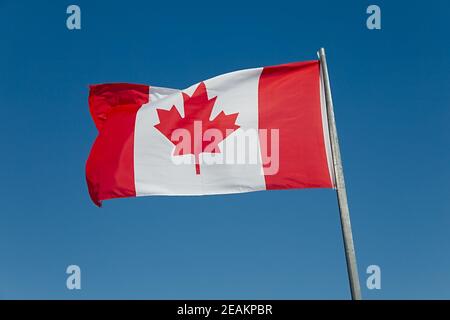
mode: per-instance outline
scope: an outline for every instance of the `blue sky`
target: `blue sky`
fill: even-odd
[[[350,297],[335,193],[331,190],[295,190],[206,197],[150,197],[106,201],[100,210],[90,202],[85,181],[84,164],[97,133],[88,111],[87,99],[89,83],[128,82],[182,88],[219,74],[244,68],[315,59],[317,48],[326,47],[363,294],[366,299],[450,298],[450,147],[450,59],[449,25],[450,5],[448,1],[375,1],[345,1],[345,5],[334,1],[155,1],[37,1],[32,3],[0,0],[0,103],[2,118],[0,129],[1,156],[0,163],[0,298],[81,299],[101,298],[170,299],[240,299],[346,299]],[[81,266],[83,289],[70,291],[66,287],[66,267],[72,263]],[[373,263],[382,267],[382,290],[367,290],[365,269]],[[66,7],[72,3],[81,6],[82,30],[70,31],[66,28]],[[381,6],[382,30],[371,31],[366,28],[366,7],[372,3]]]

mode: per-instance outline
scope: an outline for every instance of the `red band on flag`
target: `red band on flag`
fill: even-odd
[[[277,174],[265,174],[266,189],[311,188],[333,188],[328,167],[324,138],[321,109],[320,92],[320,68],[319,61],[308,61],[264,68],[260,77],[259,86],[259,129],[279,129],[279,168]],[[266,154],[268,148],[275,148],[269,144],[261,144],[262,154]]]
[[[89,103],[90,111],[96,126],[99,130],[99,134],[94,143],[86,164],[86,177],[91,198],[96,205],[100,206],[102,200],[113,198],[135,196],[134,163],[134,133],[136,114],[140,107],[149,102],[149,86],[144,85],[126,84],[111,84],[94,85],[90,87]]]

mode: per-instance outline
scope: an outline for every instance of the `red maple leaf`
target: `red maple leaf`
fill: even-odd
[[[175,105],[169,110],[157,109],[158,116],[160,121],[155,127],[176,146],[182,142],[172,136],[173,132],[178,129],[186,129],[190,134],[191,148],[187,151],[183,149],[175,155],[194,154],[195,160],[196,174],[200,174],[199,154],[205,152],[205,149],[209,146],[207,153],[215,153],[220,151],[216,144],[222,141],[230,134],[239,128],[235,123],[238,113],[227,115],[222,111],[212,120],[209,121],[217,96],[208,100],[207,90],[205,85],[202,81],[196,89],[192,96],[182,93],[184,105],[184,118],[182,118]],[[220,138],[215,137],[213,141],[203,139],[205,132],[210,129],[214,129],[219,130],[221,134]],[[196,133],[199,129],[199,122],[201,131]],[[211,148],[212,143],[215,147]]]

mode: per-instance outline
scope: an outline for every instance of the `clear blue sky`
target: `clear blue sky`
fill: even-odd
[[[448,1],[345,1],[195,1],[37,1],[31,2],[0,0],[0,103],[2,119],[0,127],[0,298],[187,298],[348,299],[349,291],[335,193],[331,190],[295,190],[206,197],[150,197],[106,201],[100,210],[89,200],[84,173],[85,161],[97,133],[87,109],[88,84],[107,82],[129,82],[181,88],[222,73],[243,68],[315,59],[317,49],[323,46],[327,51],[363,294],[367,299],[418,298],[450,298],[450,55],[449,28],[450,5]],[[66,27],[66,6],[75,3],[82,8],[82,31],[69,31]],[[67,291],[65,268],[72,263],[82,267],[82,290]],[[382,30],[372,32],[365,27],[368,4],[378,4],[382,11]],[[382,290],[365,289],[366,268],[373,263],[382,268]]]

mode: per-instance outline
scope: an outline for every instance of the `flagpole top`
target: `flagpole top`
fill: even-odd
[[[321,56],[325,56],[325,50],[323,47],[319,49],[317,53],[318,57],[320,58]]]

